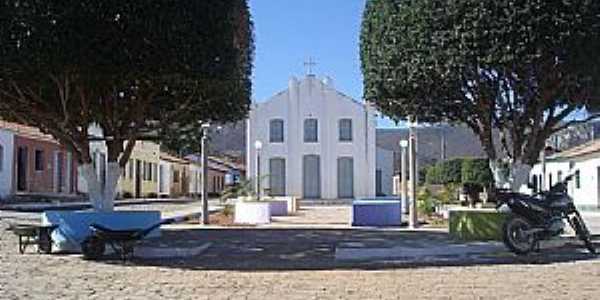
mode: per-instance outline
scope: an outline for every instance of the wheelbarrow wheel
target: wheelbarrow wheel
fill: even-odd
[[[89,260],[96,260],[100,259],[103,255],[105,251],[105,245],[104,241],[94,236],[90,236],[84,240],[84,241],[81,245],[83,255],[84,259]]]

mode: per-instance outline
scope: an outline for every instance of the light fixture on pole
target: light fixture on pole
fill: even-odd
[[[207,188],[208,166],[208,161],[207,157],[208,153],[206,147],[207,149],[207,138],[210,127],[210,123],[202,123],[201,128],[201,161],[202,173],[201,184],[202,206],[202,224],[207,225],[209,224],[209,220],[208,197]]]
[[[406,150],[409,144],[408,140],[403,139],[399,141],[399,145],[401,148],[401,167],[400,171],[401,179],[400,177],[401,183],[401,212],[405,214],[409,206],[408,196],[407,173],[407,152]]]
[[[260,152],[263,146],[261,140],[256,140],[254,146],[255,146],[256,154],[256,166],[255,189],[258,199],[256,200],[260,200],[261,195],[260,188]]]

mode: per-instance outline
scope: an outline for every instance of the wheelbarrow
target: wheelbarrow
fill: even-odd
[[[106,249],[107,243],[123,261],[133,258],[134,249],[137,244],[145,237],[153,231],[163,225],[175,223],[186,219],[184,218],[172,218],[170,219],[166,219],[147,228],[139,229],[115,230],[99,224],[91,224],[90,227],[91,233],[81,244],[82,253],[85,260],[98,260],[103,257]]]

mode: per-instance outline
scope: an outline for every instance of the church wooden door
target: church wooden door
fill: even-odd
[[[337,171],[338,193],[338,198],[343,199],[347,199],[354,198],[354,181],[353,162],[353,158],[349,157],[338,158]]]
[[[286,187],[286,179],[285,174],[286,172],[285,159],[281,158],[273,158],[269,160],[269,177],[270,195],[275,196],[285,196],[286,192],[285,185]]]
[[[321,186],[320,157],[317,155],[305,155],[303,159],[303,198],[308,199],[317,199],[321,198]]]

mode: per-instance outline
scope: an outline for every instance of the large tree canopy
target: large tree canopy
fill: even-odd
[[[0,5],[0,118],[17,121],[37,127],[53,136],[76,154],[83,165],[90,165],[88,126],[95,124],[102,129],[106,140],[109,166],[114,163],[114,174],[127,163],[135,141],[150,133],[164,137],[178,137],[177,128],[189,130],[202,122],[215,121],[222,122],[239,120],[246,116],[250,103],[251,85],[250,81],[253,53],[252,23],[245,0],[213,0],[191,1],[163,0],[104,0],[1,0]],[[115,180],[99,198],[112,202]]]
[[[412,1],[408,0],[369,0],[364,13],[361,36],[361,57],[365,86],[365,98],[374,103],[385,114],[397,120],[406,119],[411,116],[426,122],[459,122],[467,124],[479,137],[492,163],[501,156],[494,144],[501,144],[505,155],[511,158],[515,165],[531,165],[535,164],[547,138],[553,133],[579,120],[570,119],[574,112],[589,111],[584,119],[594,118],[600,103],[600,31],[600,2],[591,0],[554,1],[538,0],[517,1],[443,0]],[[500,132],[500,141],[494,141],[494,129]]]

